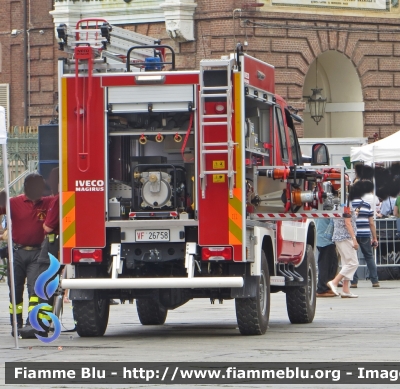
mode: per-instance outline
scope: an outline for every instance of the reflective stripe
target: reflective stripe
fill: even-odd
[[[229,199],[229,244],[234,245],[242,245],[242,219],[241,200],[242,194],[240,189],[235,188],[233,191],[233,198]]]
[[[250,214],[250,219],[283,219],[304,218],[341,218],[343,217],[341,213],[334,213],[330,212],[332,213],[256,213]]]
[[[23,310],[23,304],[22,302],[18,304],[16,304],[16,314],[22,314]],[[13,306],[11,302],[9,305],[9,313],[11,314],[15,313],[13,311]]]
[[[53,308],[52,306],[48,305],[47,306],[43,306],[40,310],[41,311],[48,311],[52,312]]]
[[[50,322],[51,322],[51,318],[47,313],[47,312],[51,312],[53,311],[53,307],[49,305],[45,305],[47,306],[43,306],[39,311],[38,316],[39,319],[45,319]]]
[[[61,171],[62,182],[59,184],[62,184],[62,192],[66,191],[68,187],[68,143],[68,129],[69,131],[68,125],[70,121],[67,114],[69,112],[67,103],[68,101],[67,80],[64,76],[61,81],[61,91],[58,93],[61,94],[61,100],[62,104],[61,109],[61,121],[60,125],[62,138],[60,139],[62,150],[62,155],[60,155],[60,161],[62,158],[62,163],[60,167]]]
[[[76,234],[75,221],[75,192],[63,192],[62,197],[62,213],[63,217],[62,221],[63,235],[63,247],[75,247],[76,243],[76,239],[75,232]]]
[[[35,295],[32,295],[29,300],[28,313],[30,313],[33,308],[38,305],[39,301],[39,297]]]
[[[38,316],[39,319],[46,319],[47,321],[51,321],[50,315],[49,317],[47,314],[45,314],[39,313]]]

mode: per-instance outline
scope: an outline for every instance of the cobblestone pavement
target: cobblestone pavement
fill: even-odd
[[[1,355],[0,386],[4,385],[4,362],[58,361],[62,364],[69,361],[94,362],[102,361],[141,362],[191,361],[222,362],[238,362],[242,361],[257,362],[358,362],[399,361],[400,325],[400,281],[383,281],[380,288],[372,288],[370,281],[360,281],[358,289],[351,289],[359,295],[359,299],[321,298],[317,299],[317,312],[313,324],[291,325],[286,314],[285,295],[281,293],[271,294],[271,312],[269,329],[264,336],[245,337],[240,335],[236,323],[234,301],[226,301],[222,304],[211,305],[209,300],[195,300],[169,313],[165,326],[143,326],[139,323],[135,304],[116,305],[111,307],[109,324],[105,336],[98,338],[80,338],[76,333],[63,332],[57,340],[47,345],[37,340],[19,340],[19,349],[14,349],[14,340],[11,336],[8,312],[8,287],[4,282],[0,283],[0,306],[3,313],[0,317],[0,339]],[[73,328],[71,304],[66,304],[62,320],[65,329]],[[76,385],[45,386],[45,388],[81,387]],[[135,388],[150,387],[145,385],[134,385]],[[246,385],[246,388],[259,387],[256,385]],[[312,388],[329,386],[316,385]],[[100,386],[92,384],[91,389]],[[179,389],[187,387],[180,384]],[[130,386],[116,386],[126,388]]]

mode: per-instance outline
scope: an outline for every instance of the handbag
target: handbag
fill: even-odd
[[[326,229],[323,234],[323,237],[329,240],[332,240],[333,235],[334,231],[334,222],[331,218]]]

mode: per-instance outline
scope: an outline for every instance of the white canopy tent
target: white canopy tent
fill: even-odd
[[[358,147],[352,147],[350,156],[351,162],[362,161],[365,163],[386,162],[400,161],[400,131],[399,131],[383,139],[373,143],[364,146]]]
[[[400,161],[400,131],[399,131],[387,137],[376,142],[359,147],[352,147],[350,157],[351,162],[356,162],[358,161],[363,162],[366,164],[374,166],[376,162],[391,162]],[[373,209],[375,209],[375,197],[374,195],[373,205]],[[375,185],[375,178],[374,183]]]

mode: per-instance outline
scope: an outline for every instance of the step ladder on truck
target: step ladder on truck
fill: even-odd
[[[293,323],[311,323],[315,315],[316,271],[314,255],[316,236],[314,218],[340,217],[345,199],[344,168],[329,167],[328,153],[325,144],[316,144],[313,148],[313,159],[322,165],[304,167],[293,121],[301,120],[279,95],[275,94],[274,67],[246,54],[238,47],[235,53],[220,59],[202,59],[199,70],[175,70],[175,53],[171,47],[152,42],[147,45],[140,41],[118,53],[113,37],[114,27],[101,20],[79,22],[76,31],[66,33],[61,43],[69,48],[70,57],[59,64],[60,89],[59,98],[61,189],[60,262],[72,265],[73,272],[62,280],[62,286],[69,289],[77,331],[80,336],[102,336],[107,328],[110,298],[135,303],[142,325],[163,325],[169,312],[194,298],[208,298],[212,302],[234,299],[239,330],[244,335],[264,334],[268,327],[271,293],[285,292],[289,320]]]

